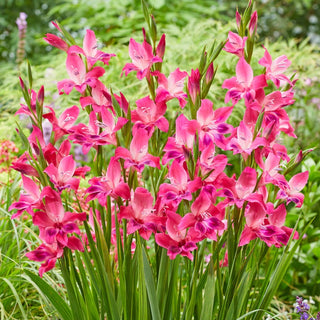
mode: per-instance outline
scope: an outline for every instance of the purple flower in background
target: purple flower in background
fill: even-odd
[[[27,14],[23,12],[20,12],[20,16],[17,18],[16,22],[18,26],[19,31],[22,30],[26,29],[27,25],[27,20],[26,22]]]
[[[317,317],[316,318],[312,317],[309,313],[310,307],[306,300],[303,300],[301,297],[297,296],[296,299],[296,303],[294,304],[296,311],[300,316],[300,320],[320,320],[320,312],[317,313]]]
[[[16,61],[19,67],[23,59],[25,52],[25,39],[27,27],[27,23],[26,18],[27,18],[27,14],[23,12],[20,12],[20,16],[18,17],[16,21],[19,31],[19,39],[17,53],[17,57]]]

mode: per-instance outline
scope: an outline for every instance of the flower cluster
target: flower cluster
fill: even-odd
[[[79,101],[82,110],[76,105],[69,107],[58,117],[52,107],[44,107],[49,111],[43,114],[44,87],[37,92],[28,89],[21,79],[21,85],[27,101],[16,113],[29,115],[33,124],[31,135],[27,138],[30,145],[30,153],[24,153],[12,166],[22,174],[24,193],[9,209],[17,210],[13,218],[27,211],[40,231],[41,246],[26,255],[31,259],[42,262],[40,274],[53,268],[57,259],[62,256],[64,248],[83,251],[84,246],[81,240],[81,224],[88,219],[90,225],[103,226],[107,221],[100,216],[105,212],[110,212],[111,243],[116,254],[117,237],[125,238],[135,233],[149,241],[153,233],[156,244],[167,249],[168,256],[173,260],[178,254],[193,260],[193,252],[203,240],[217,241],[230,226],[240,230],[238,246],[243,246],[258,238],[270,246],[280,247],[287,244],[291,235],[295,240],[299,234],[285,225],[288,203],[302,207],[304,197],[301,191],[307,182],[308,172],[297,173],[288,181],[285,175],[304,158],[302,152],[294,159],[290,159],[284,146],[279,143],[278,136],[282,133],[295,137],[286,109],[294,100],[293,82],[285,73],[290,63],[284,55],[273,60],[267,49],[259,61],[261,74],[255,75],[249,63],[252,53],[247,45],[253,39],[256,30],[257,16],[255,11],[250,18],[248,37],[230,32],[224,50],[238,57],[234,77],[224,80],[222,88],[226,89],[225,106],[218,108],[206,97],[215,75],[214,63],[215,55],[204,55],[201,66],[188,72],[177,69],[167,75],[160,72],[165,50],[165,34],[157,42],[148,43],[145,31],[142,45],[131,38],[129,45],[130,60],[123,69],[125,76],[134,71],[138,80],[146,79],[151,94],[138,98],[133,108],[122,93],[116,95],[100,81],[106,70],[97,62],[107,65],[114,55],[98,51],[96,38],[93,31],[87,29],[82,48],[52,34],[47,34],[45,41],[67,53],[66,66],[69,78],[58,82],[59,93],[69,95],[74,89],[81,94]],[[70,211],[67,194],[78,192],[81,180],[89,185],[86,190],[86,201],[91,209]],[[78,167],[72,153],[71,143],[81,146],[84,154],[95,153],[93,167]],[[244,103],[246,110],[240,123],[235,128],[227,121],[238,103]],[[226,168],[234,155],[243,161],[243,170],[230,176],[226,175]],[[166,117],[168,100],[175,100],[182,110],[174,120]],[[53,133],[49,144],[44,141],[42,125],[43,118],[52,123]],[[79,113],[87,111],[88,120],[82,124],[78,122]],[[64,35],[66,31],[55,23],[56,28]],[[244,23],[237,15],[237,23],[243,27]]]
[[[295,306],[294,304],[297,314],[301,315],[300,316],[300,320],[319,320],[320,318],[320,312],[317,313],[317,317],[315,318],[311,316],[309,312],[310,308],[309,304],[308,304],[307,300],[303,300],[301,297],[297,296]]]
[[[18,149],[15,144],[15,143],[9,140],[4,140],[0,141],[0,173],[5,172],[10,172],[11,170],[10,166],[12,162],[16,160],[17,157],[14,155],[18,153]]]

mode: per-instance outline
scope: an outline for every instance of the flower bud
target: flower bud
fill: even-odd
[[[256,31],[258,18],[257,11],[253,11],[255,12],[251,15],[251,18],[249,24],[249,34],[251,38],[255,33]]]
[[[197,97],[200,93],[200,77],[201,79],[200,73],[198,69],[194,70],[192,68],[190,77],[188,79],[188,90],[192,103],[195,105]]]
[[[209,63],[211,64],[208,66],[207,72],[206,70],[205,81],[206,85],[207,85],[211,82],[212,82],[214,75],[214,68],[213,63]]]
[[[25,85],[24,82],[21,77],[19,77],[20,85],[23,91],[25,89]]]
[[[42,106],[44,101],[44,86],[42,85],[38,92],[37,96],[37,100],[40,106]]]
[[[45,38],[43,38],[46,42],[55,47],[66,52],[67,52],[69,47],[67,43],[59,37],[53,34],[47,33]]]
[[[241,16],[237,10],[236,15],[236,22],[238,30],[239,31],[241,27]]]
[[[158,45],[156,49],[156,54],[159,58],[163,59],[163,57],[165,53],[166,40],[165,39],[165,34],[163,34],[160,39],[158,43]]]

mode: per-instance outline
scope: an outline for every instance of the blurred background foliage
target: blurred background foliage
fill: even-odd
[[[80,46],[87,27],[96,33],[99,44],[104,51],[117,54],[110,62],[103,80],[107,87],[111,85],[115,93],[123,92],[131,103],[145,95],[147,89],[144,83],[137,81],[134,73],[126,77],[120,77],[123,66],[129,61],[128,46],[129,38],[134,37],[139,43],[143,39],[141,29],[145,24],[139,0],[4,0],[0,0],[0,140],[5,138],[13,140],[21,148],[21,144],[15,132],[17,117],[12,117],[20,105],[22,96],[18,82],[18,74],[26,78],[26,59],[32,64],[35,91],[44,85],[46,96],[45,105],[55,106],[58,114],[65,108],[78,103],[78,94],[73,91],[69,96],[57,94],[56,82],[68,77],[65,68],[65,53],[48,45],[43,39],[46,33],[58,34],[50,22],[56,18],[77,40]],[[252,63],[255,73],[263,71],[258,62],[265,52],[260,44],[264,44],[274,59],[285,53],[292,62],[288,74],[296,73],[299,80],[296,85],[295,104],[287,109],[298,139],[283,136],[290,155],[296,154],[300,149],[319,147],[312,152],[300,171],[309,170],[310,174],[309,182],[305,190],[305,203],[302,209],[304,214],[303,220],[307,221],[312,217],[317,217],[302,242],[299,253],[295,256],[293,266],[287,274],[279,291],[278,299],[290,305],[295,299],[294,295],[320,296],[320,218],[320,153],[319,149],[320,133],[319,127],[320,111],[320,0],[256,0],[256,7],[259,15],[258,30],[259,36]],[[157,24],[159,35],[164,32],[167,34],[167,47],[163,72],[167,75],[178,67],[189,72],[198,65],[200,54],[204,45],[211,46],[214,40],[221,41],[226,40],[229,29],[235,31],[235,11],[238,6],[240,13],[248,1],[208,0],[149,0],[148,2]],[[234,75],[234,68],[237,59],[222,51],[215,64],[219,69],[209,96],[215,103],[216,108],[224,106],[225,90],[221,89],[222,81]],[[49,318],[44,309],[34,313],[43,303],[31,301],[36,295],[20,274],[10,270],[0,263],[0,276],[7,276],[19,295],[20,288],[29,292],[23,306],[34,305],[31,313],[33,318]],[[12,233],[11,222],[5,222],[10,213],[5,214],[11,200],[18,197],[17,181],[0,190],[1,213],[0,218],[0,234]],[[27,28],[24,60],[19,69],[16,62],[16,54],[19,36],[16,21],[21,11],[27,14]],[[12,319],[21,319],[21,309],[13,292],[6,289],[0,290],[0,307],[7,312],[12,314]],[[3,246],[1,261],[5,259],[12,261],[12,270],[18,262],[16,258],[23,255],[29,243],[22,243],[14,251],[6,241]],[[291,210],[289,220],[293,226],[300,210]],[[243,111],[240,103],[231,121],[236,121]],[[27,227],[22,220],[18,226],[21,235]],[[52,276],[56,279],[59,275],[52,271]],[[24,129],[29,131],[27,122]]]

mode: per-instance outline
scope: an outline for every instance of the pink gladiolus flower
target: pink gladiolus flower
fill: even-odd
[[[191,260],[194,258],[190,252],[197,249],[196,243],[200,240],[195,237],[192,229],[189,229],[188,232],[185,230],[179,230],[179,225],[181,221],[182,217],[174,212],[168,211],[167,214],[167,219],[166,226],[167,234],[163,233],[156,233],[155,238],[157,244],[167,249],[167,253],[170,259],[174,259],[179,253],[181,256],[185,256]]]
[[[175,71],[170,74],[168,78],[165,77],[165,75],[157,71],[153,72],[152,74],[158,77],[158,81],[159,85],[156,92],[157,93],[156,98],[156,102],[164,101],[168,101],[174,98],[178,99],[180,107],[183,109],[187,102],[186,100],[188,96],[183,90],[184,86],[184,81],[188,74],[179,70],[179,67]]]
[[[93,110],[96,112],[101,112],[102,109],[107,107],[111,109],[113,111],[112,103],[112,99],[110,95],[109,91],[101,81],[97,80],[96,83],[95,87],[92,88],[91,93],[92,96],[80,97],[80,103],[82,108],[84,109],[87,105],[92,105]]]
[[[288,228],[283,225],[285,221],[286,213],[286,209],[283,203],[277,208],[273,210],[273,204],[269,203],[268,202],[267,211],[258,203],[251,203],[248,208],[245,214],[246,218],[246,224],[244,229],[241,235],[239,246],[242,246],[248,243],[258,237],[262,240],[269,246],[275,245],[276,247],[280,247],[287,244],[293,229]],[[296,231],[293,237],[295,239],[298,239],[298,234]],[[268,212],[269,217],[265,216]]]
[[[45,199],[44,206],[45,211],[38,211],[33,214],[33,223],[39,227],[40,231],[39,237],[48,245],[52,245],[56,244],[60,247],[68,247],[73,250],[77,249],[78,250],[83,251],[83,246],[79,238],[73,237],[69,240],[68,234],[73,233],[81,234],[76,222],[78,221],[82,221],[86,220],[86,213],[77,213],[65,212],[62,203],[60,195],[50,187],[45,187],[42,191],[41,196]]]
[[[118,147],[115,152],[116,159],[120,158],[125,160],[124,167],[128,168],[132,167],[136,169],[140,172],[143,171],[145,165],[146,165],[160,169],[160,165],[159,158],[152,155],[148,153],[148,145],[149,137],[147,131],[139,127],[133,137],[132,141],[130,145],[130,151],[122,147]]]
[[[166,145],[164,149],[165,153],[162,159],[163,164],[165,164],[171,159],[177,159],[182,162],[189,158],[191,152],[195,142],[195,135],[198,128],[198,123],[194,120],[189,120],[182,114],[176,119],[176,131],[175,138],[169,137]]]
[[[262,178],[261,176],[260,184],[263,184],[272,183],[276,185],[283,182],[279,182],[281,181],[285,181],[285,180],[284,176],[280,174],[281,170],[280,165],[280,160],[281,160],[280,156],[275,154],[272,152],[269,153],[264,162],[263,161],[262,157],[262,153],[260,149],[257,149],[255,153],[255,158],[256,162],[263,171]]]
[[[215,147],[213,142],[210,142],[208,146],[203,150],[201,154],[199,163],[201,170],[202,176],[209,174],[209,176],[204,180],[207,184],[208,183],[215,181],[218,176],[223,172],[227,164],[228,160],[227,156],[225,155],[219,154],[215,156]]]
[[[16,115],[20,114],[24,114],[28,116],[35,122],[37,122],[37,118],[36,105],[38,99],[39,101],[39,93],[41,96],[42,86],[39,90],[39,92],[37,93],[33,90],[29,91],[30,97],[31,102],[30,100],[31,111],[28,106],[24,104],[20,104],[21,106],[15,114]],[[23,82],[21,79],[20,82],[21,80],[23,84]]]
[[[193,203],[191,207],[191,213],[187,213],[181,220],[179,224],[179,229],[183,230],[187,228],[192,227],[198,232],[201,238],[208,238],[213,240],[217,240],[216,235],[217,230],[225,230],[225,225],[218,217],[220,214],[219,210],[214,206],[206,191],[202,190],[199,195]]]
[[[98,78],[102,76],[105,72],[104,68],[100,67],[95,67],[87,73],[85,65],[81,58],[77,54],[68,52],[66,64],[67,71],[70,79],[66,79],[58,82],[57,86],[59,91],[59,94],[63,94],[63,91],[68,95],[72,90],[74,88],[82,94],[86,89],[87,85],[94,87]]]
[[[201,101],[201,105],[197,112],[197,121],[199,125],[199,135],[200,145],[199,147],[201,151],[208,146],[210,142],[214,142],[218,146],[224,150],[226,150],[226,140],[224,135],[232,132],[233,127],[225,122],[231,113],[233,108],[234,107],[225,107],[213,110],[213,103],[209,100],[205,99]]]
[[[13,210],[17,210],[17,212],[11,216],[11,220],[18,217],[25,211],[32,216],[33,214],[33,209],[40,209],[42,206],[40,195],[40,190],[37,184],[31,179],[27,177],[22,174],[22,177],[23,187],[26,192],[20,196],[19,201],[15,202],[9,207],[9,211]]]
[[[55,267],[56,261],[58,259],[62,257],[63,253],[63,248],[60,247],[56,245],[51,245],[41,244],[38,248],[30,252],[26,253],[26,256],[31,260],[40,262],[45,261],[41,265],[39,269],[39,274],[41,278],[46,271],[47,272],[51,270]]]
[[[244,229],[241,235],[239,243],[239,246],[242,246],[257,238],[258,236],[258,232],[260,228],[263,223],[266,216],[266,211],[264,207],[260,204],[258,203],[251,203],[247,208],[245,215],[246,219],[246,224]]]
[[[307,183],[309,173],[310,172],[306,171],[301,173],[297,174],[291,178],[288,184],[279,185],[280,189],[277,195],[277,199],[285,199],[287,200],[287,204],[290,202],[294,202],[299,209],[303,205],[304,195],[300,192],[304,187]]]
[[[142,45],[136,42],[135,40],[131,38],[129,44],[129,55],[132,60],[132,63],[127,63],[123,69],[126,76],[132,71],[137,71],[137,77],[140,81],[145,77],[149,77],[150,69],[153,64],[158,62],[162,62],[161,58],[153,55],[151,45],[144,40]]]
[[[236,182],[233,178],[229,178],[225,175],[220,182],[223,187],[221,191],[218,192],[219,195],[227,197],[228,201],[227,205],[231,205],[236,204],[238,208],[242,207],[245,201],[250,202],[248,203],[257,202],[264,207],[263,198],[261,194],[254,192],[256,186],[257,180],[257,172],[252,168],[246,167],[243,171]]]
[[[12,162],[11,167],[13,169],[21,173],[21,174],[28,175],[36,177],[39,177],[39,175],[36,169],[28,163],[31,159],[28,153],[26,152],[20,156],[15,162]]]
[[[102,61],[103,63],[108,65],[111,58],[111,57],[116,56],[115,54],[111,54],[105,53],[97,49],[98,48],[97,44],[96,37],[93,31],[87,28],[86,33],[86,34],[83,41],[83,48],[79,48],[81,47],[75,45],[70,47],[68,53],[70,54],[74,53],[78,54],[82,54],[86,57],[87,61],[88,69],[91,70],[92,66],[98,61]]]
[[[78,178],[73,178],[75,171],[76,167],[76,163],[73,159],[72,155],[63,158],[59,163],[58,168],[51,163],[44,171],[49,176],[50,180],[54,185],[60,192],[65,189],[69,188],[74,190],[78,189],[80,181]]]
[[[57,119],[54,111],[52,107],[48,107],[51,111],[51,112],[43,115],[43,118],[48,119],[52,124],[52,126],[54,134],[54,140],[56,141],[64,135],[69,133],[68,129],[70,129],[77,119],[79,114],[79,108],[76,106],[72,106],[72,107],[67,109],[60,115],[58,119]]]
[[[279,88],[280,84],[280,81],[284,81],[290,84],[292,84],[292,83],[288,77],[283,74],[291,64],[291,60],[290,62],[285,55],[283,55],[277,58],[273,61],[271,56],[265,47],[264,46],[265,52],[264,56],[263,58],[259,60],[259,64],[265,67],[266,67],[266,77],[267,79],[271,79],[278,88]]]
[[[141,237],[147,240],[150,238],[153,229],[156,231],[156,227],[150,220],[151,215],[153,212],[153,198],[150,192],[144,188],[138,187],[134,192],[129,206],[123,207],[122,206],[118,217],[128,219],[129,222],[127,226],[127,230],[128,234],[131,234],[138,230]]]
[[[116,123],[113,115],[105,108],[101,108],[101,115],[102,121],[98,121],[96,114],[93,110],[89,116],[89,125],[87,126],[81,123],[71,128],[70,131],[72,133],[68,138],[74,142],[82,145],[82,149],[84,154],[88,153],[91,147],[101,145],[112,144],[116,145],[116,132],[122,128],[122,127],[128,120],[124,118],[119,117],[117,123]],[[101,131],[101,128],[105,130]]]
[[[222,49],[225,50],[227,52],[234,54],[239,57],[239,58],[244,57],[244,50],[247,38],[248,37],[241,37],[237,34],[230,31],[228,35],[228,40],[224,48]]]
[[[265,138],[257,137],[253,140],[253,134],[250,128],[247,127],[243,121],[241,121],[238,128],[237,129],[237,138],[232,138],[229,144],[229,149],[233,150],[234,154],[241,153],[246,160],[247,156],[251,154],[253,150],[254,150],[261,146],[265,146],[266,142]]]
[[[86,200],[87,202],[91,201],[96,198],[97,198],[101,206],[106,206],[107,196],[111,195],[114,199],[120,197],[127,200],[130,198],[130,190],[128,185],[122,181],[121,170],[120,163],[116,161],[114,157],[111,157],[107,170],[106,175],[101,177],[95,177],[89,180],[90,187],[85,191],[88,195]]]
[[[179,164],[178,160],[174,160],[169,170],[169,177],[171,184],[165,183],[161,184],[158,195],[164,199],[165,203],[172,202],[173,207],[177,208],[179,204],[183,199],[188,200],[192,200],[192,193],[201,187],[201,182],[199,177],[193,181],[188,181],[188,175],[184,168]]]
[[[163,115],[165,114],[167,107],[164,102],[156,103],[148,97],[143,98],[136,101],[137,109],[133,110],[131,114],[131,119],[135,124],[133,128],[133,134],[135,135],[136,130],[139,128],[144,128],[148,133],[151,138],[155,126],[159,128],[162,131],[167,132],[169,127],[168,121]]]
[[[235,104],[242,98],[248,101],[255,100],[256,90],[263,88],[267,86],[266,80],[264,75],[260,75],[253,78],[253,73],[252,69],[248,63],[247,63],[243,57],[241,57],[236,67],[236,77],[233,77],[224,81],[222,88],[229,89],[226,95],[225,99],[225,103],[229,102],[232,98],[232,103]]]

